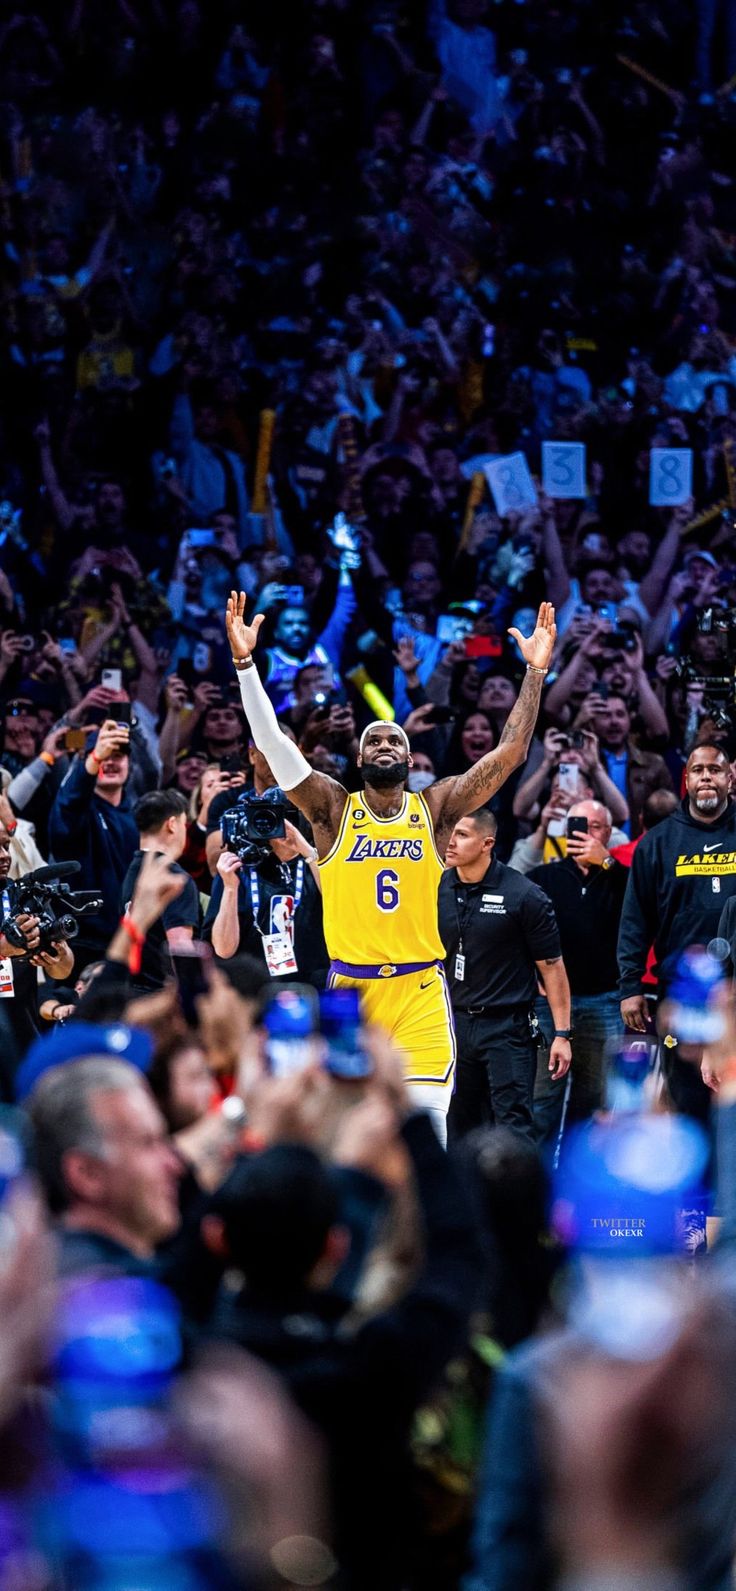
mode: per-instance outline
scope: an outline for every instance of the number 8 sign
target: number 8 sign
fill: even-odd
[[[483,467],[492,493],[498,514],[503,517],[510,512],[520,512],[529,507],[537,507],[537,495],[524,453],[520,451],[515,453],[497,458]]]
[[[650,454],[650,479],[649,502],[651,506],[678,506],[686,502],[692,494],[692,450],[688,448],[652,448]]]
[[[569,499],[586,497],[585,472],[586,447],[583,443],[544,441],[542,445],[542,482],[544,492],[551,498]]]

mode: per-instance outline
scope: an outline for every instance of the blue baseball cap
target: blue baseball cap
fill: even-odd
[[[38,1038],[28,1050],[18,1070],[15,1080],[16,1100],[21,1102],[27,1099],[42,1076],[52,1068],[94,1055],[125,1061],[145,1075],[150,1069],[153,1056],[153,1041],[147,1032],[121,1023],[105,1025],[91,1024],[80,1020],[58,1025],[52,1033]]]

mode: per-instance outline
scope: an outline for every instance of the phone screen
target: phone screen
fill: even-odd
[[[503,653],[503,643],[500,637],[471,635],[465,638],[464,644],[465,654],[468,659],[493,658],[500,658]]]
[[[326,1070],[337,1079],[345,1081],[354,1081],[368,1078],[373,1072],[372,1060],[361,1042],[361,1015],[358,991],[350,988],[338,988],[321,992],[319,999],[322,1034],[327,1041]]]
[[[577,797],[580,786],[580,777],[581,771],[578,764],[561,761],[558,768],[558,781],[560,789]]]
[[[103,669],[101,673],[101,682],[102,686],[110,690],[119,691],[122,689],[122,671],[117,668],[112,668],[108,669]]]
[[[319,1056],[319,1046],[316,1037],[319,1025],[319,1008],[316,991],[309,985],[293,984],[268,991],[265,1001],[261,1020],[265,1035],[264,1056],[268,1070],[275,1078],[292,1076],[315,1062]]]

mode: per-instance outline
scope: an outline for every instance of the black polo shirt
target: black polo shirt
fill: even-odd
[[[549,863],[536,868],[528,875],[551,899],[558,924],[564,960],[572,995],[587,996],[616,991],[618,983],[617,945],[620,921],[629,870],[616,860],[610,870],[592,866],[585,875],[571,858],[557,863]]]
[[[464,1011],[478,1007],[530,1007],[537,993],[536,961],[558,958],[561,954],[560,939],[550,901],[542,890],[523,875],[506,866],[494,857],[483,879],[474,885],[461,882],[455,869],[446,869],[439,886],[439,926],[446,953],[446,969],[454,1011]],[[462,981],[455,976],[457,956],[461,941],[466,973]]]
[[[162,987],[167,977],[171,976],[173,970],[166,936],[167,930],[177,927],[192,927],[194,940],[200,937],[202,916],[198,889],[194,881],[178,863],[170,863],[170,872],[184,876],[186,881],[181,894],[166,907],[162,916],[149,929],[143,948],[141,970],[134,980],[137,987],[153,991]],[[138,849],[126,873],[121,892],[121,912],[127,912],[144,858],[145,853]]]

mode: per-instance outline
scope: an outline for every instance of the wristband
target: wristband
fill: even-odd
[[[541,668],[535,665],[527,663],[526,668],[527,672],[531,672],[545,676],[549,671],[548,667]]]
[[[240,671],[253,666],[252,657],[242,658],[231,657],[236,670]]]
[[[98,771],[103,764],[103,759],[99,758],[99,757],[94,750],[89,750],[88,757],[92,759],[96,763]]]
[[[41,751],[39,754],[39,759],[49,768],[53,768],[55,765],[55,759],[49,752]]]
[[[146,936],[126,913],[120,920],[120,927],[124,930],[131,940],[131,948],[129,953],[128,968],[131,975],[137,975],[141,971],[142,951]]]
[[[11,837],[15,834],[17,827],[17,820],[16,820],[6,822],[4,826],[8,835]]]
[[[554,1029],[554,1037],[559,1037],[570,1041],[572,1034],[572,1028],[567,1028],[565,1029]]]

